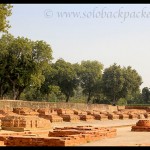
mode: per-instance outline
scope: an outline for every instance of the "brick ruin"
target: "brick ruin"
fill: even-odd
[[[105,120],[112,120],[121,119],[119,120],[128,119],[150,119],[150,111],[145,110],[133,109],[118,109],[117,111],[95,110],[81,110],[75,109],[53,108],[43,108],[33,109],[26,107],[17,107],[12,110],[6,109],[0,110],[0,124],[1,130],[14,131],[13,133],[0,133],[0,144],[8,146],[71,146],[80,145],[90,141],[104,139],[102,138],[116,137],[116,129],[111,128],[107,128],[87,126],[68,127],[60,128],[54,128],[53,130],[52,123],[57,122],[61,123],[66,122],[89,121],[98,120],[102,121]],[[150,123],[147,123],[146,120],[139,120],[136,126],[132,126],[132,131],[150,131]]]
[[[51,122],[49,120],[45,120],[45,119],[39,117],[39,113],[34,110],[30,108],[24,107],[20,107],[22,108],[13,108],[13,110],[11,111],[7,109],[8,110],[0,110],[1,115],[3,115],[3,117],[1,119],[1,129],[3,130],[18,131],[22,131],[38,129],[47,129],[51,128]]]
[[[29,134],[22,132],[20,134],[14,133],[14,135],[12,134],[8,135],[10,134],[4,135],[6,134],[0,135],[0,140],[3,140],[4,144],[4,145],[9,146],[75,146],[83,144],[88,142],[102,139],[107,138],[111,138],[117,136],[116,129],[110,128],[86,126],[78,126],[76,127],[70,127],[58,128],[54,128],[53,131],[45,132],[45,136],[41,136],[41,133],[38,133],[33,131]],[[5,137],[4,136],[6,137],[2,139],[1,137]]]
[[[30,115],[34,116],[32,115],[37,116],[40,114],[38,112],[33,109],[26,107],[22,107],[18,108],[13,108],[13,112],[20,115],[27,115],[25,116]]]
[[[1,119],[1,129],[3,130],[18,131],[24,131],[38,129],[38,130],[45,129],[49,129],[51,128],[51,124],[50,121],[42,118],[40,118],[37,116],[27,116],[18,115],[14,116],[7,116]]]
[[[56,109],[57,112],[59,116],[63,118],[63,121],[70,122],[75,122],[80,120],[78,119],[80,119],[78,115],[75,115],[73,110],[67,109]]]
[[[135,126],[132,126],[131,131],[139,131],[140,132],[145,131],[150,132],[150,120],[139,120],[136,124]]]
[[[56,110],[54,109],[44,108],[41,108],[37,109],[38,114],[39,112],[39,117],[49,120],[52,122],[62,122],[63,120],[63,118],[59,116]]]

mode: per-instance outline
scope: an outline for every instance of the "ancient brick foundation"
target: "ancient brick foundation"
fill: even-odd
[[[108,115],[108,119],[114,120],[119,119],[119,115],[114,113],[109,113]]]
[[[95,120],[108,120],[108,116],[104,114],[93,114]]]
[[[68,114],[61,114],[63,115],[59,115],[63,118],[63,121],[70,122],[75,122],[79,121],[80,117],[76,115]]]
[[[86,115],[80,114],[80,116],[79,114],[80,120],[85,121],[93,121],[94,120],[94,116],[90,115]]]
[[[51,122],[58,122],[69,121],[67,122],[76,121],[89,121],[100,120],[100,121],[108,119],[114,120],[115,119],[141,119],[150,117],[150,112],[146,110],[129,109],[125,109],[121,108],[119,110],[111,111],[93,109],[89,110],[60,108],[50,108],[46,107],[35,109],[23,107],[16,107],[11,110],[5,109],[0,111],[0,117],[2,129],[5,130],[18,131],[14,133],[10,133],[0,134],[0,144],[10,146],[72,146],[84,144],[84,143],[105,138],[114,137],[116,136],[116,130],[111,128],[103,128],[88,126],[67,127],[61,128],[55,128],[54,131],[51,127]],[[132,131],[150,131],[150,125],[149,121],[144,120],[140,120],[136,125],[137,126],[132,126]]]
[[[90,141],[99,140],[101,139],[115,137],[116,135],[116,129],[110,128],[106,128],[87,126],[79,126],[75,127],[72,127],[56,128],[52,131],[49,131],[47,137],[43,137],[31,136],[31,134],[24,136],[23,134],[21,135],[17,135],[11,136],[13,135],[7,135],[7,137],[3,139],[5,145],[8,146],[75,146],[80,145],[86,143]]]
[[[1,127],[3,130],[18,131],[32,130],[37,129],[49,129],[51,128],[51,124],[50,121],[42,118],[40,118],[37,116],[29,116],[18,115],[14,116],[7,116],[1,119]]]
[[[53,109],[45,108],[41,108],[36,111],[39,113],[39,117],[49,120],[52,122],[62,122],[63,120],[63,118],[59,116],[58,117],[57,110]]]
[[[21,115],[37,115],[37,117],[39,113],[35,111],[31,108],[25,107],[19,107],[17,108],[13,108],[13,112],[18,114]]]
[[[131,131],[145,131],[150,132],[150,120],[139,120],[136,124],[135,126],[132,126]]]

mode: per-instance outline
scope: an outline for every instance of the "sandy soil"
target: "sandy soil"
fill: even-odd
[[[101,120],[86,121],[69,122],[57,123],[52,123],[52,126],[53,128],[56,127],[73,126],[82,126],[82,125],[84,126],[89,125],[97,127],[115,127],[122,126],[120,127],[125,126],[129,126],[137,124],[135,123],[140,119],[127,119],[123,120],[119,119],[120,120],[107,120],[99,121]]]

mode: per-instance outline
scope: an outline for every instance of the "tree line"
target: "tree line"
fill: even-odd
[[[123,104],[132,103],[149,103],[150,97],[150,92],[148,87],[144,87],[141,94],[140,87],[142,83],[142,78],[135,69],[134,70],[131,66],[123,67],[115,63],[108,67],[109,68],[104,68],[104,65],[100,62],[96,60],[93,61],[89,60],[84,60],[79,63],[72,63],[68,62],[63,59],[59,59],[54,63],[51,61],[53,60],[51,47],[49,44],[42,40],[33,41],[33,40],[23,37],[15,37],[7,32],[10,26],[6,18],[11,15],[12,6],[7,4],[0,4],[0,31],[4,33],[0,39],[0,98],[3,99],[7,98],[11,99],[40,100],[44,100],[48,101],[53,100],[59,100],[60,101],[65,99],[66,102],[69,102],[71,98],[81,99],[86,98],[86,103],[104,103],[117,104],[118,102]]]

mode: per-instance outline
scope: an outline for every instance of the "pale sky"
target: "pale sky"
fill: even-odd
[[[150,65],[149,61],[150,57],[150,4],[82,4],[13,4],[12,15],[9,19],[11,27],[8,31],[16,37],[21,36],[29,38],[33,40],[43,40],[52,46],[54,62],[55,61],[60,58],[62,58],[66,61],[73,63],[79,63],[83,60],[96,60],[100,62],[104,65],[104,69],[108,67],[114,63],[125,67],[130,66],[138,72],[142,76],[143,82],[140,88],[146,87],[150,87]]]

